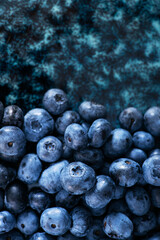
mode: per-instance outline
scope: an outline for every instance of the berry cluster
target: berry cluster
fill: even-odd
[[[0,120],[1,124],[0,137],[0,240],[21,240],[25,239],[34,240],[74,240],[78,239],[95,240],[124,239],[131,240],[139,239],[152,240],[160,240],[160,151],[159,147],[160,127],[160,107],[149,108],[144,115],[134,107],[130,107],[122,111],[119,116],[119,121],[122,128],[112,129],[111,123],[106,118],[106,110],[104,106],[97,103],[86,101],[81,103],[78,112],[69,110],[69,102],[66,94],[60,89],[49,89],[43,97],[43,108],[37,108],[30,110],[24,117],[22,111],[18,106],[12,105],[5,108],[0,101]]]

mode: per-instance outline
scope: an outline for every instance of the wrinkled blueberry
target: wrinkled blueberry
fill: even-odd
[[[23,112],[18,106],[14,105],[12,105],[5,107],[4,112],[4,114],[2,120],[2,125],[5,126],[16,126],[20,128],[22,127],[24,121],[24,117]]]

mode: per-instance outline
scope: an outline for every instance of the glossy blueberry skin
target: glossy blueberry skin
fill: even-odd
[[[44,108],[53,115],[58,115],[62,113],[67,109],[69,104],[68,103],[68,99],[66,94],[63,90],[54,88],[52,89],[50,89],[44,94],[43,101],[42,100]]]
[[[155,148],[157,149],[154,149],[150,152],[149,157],[151,157],[155,155],[160,155],[160,149],[159,148]]]
[[[30,240],[53,240],[53,237],[49,235],[44,232],[38,232],[34,234],[31,236],[32,237],[28,239]]]
[[[133,140],[134,146],[141,149],[145,151],[153,149],[155,145],[155,141],[153,137],[150,133],[143,131],[137,131],[139,132],[135,132],[133,136]]]
[[[14,228],[16,223],[16,219],[15,219],[14,215],[7,211],[1,211],[0,214],[0,234],[2,234],[10,231]]]
[[[7,185],[15,179],[16,175],[16,170],[13,168],[11,168],[7,166],[0,164],[0,187],[5,189]]]
[[[127,202],[128,207],[132,213],[138,216],[142,216],[146,214],[147,214],[148,210],[149,211],[151,204],[149,196],[147,192],[144,188],[137,186],[130,189],[129,188],[125,196],[126,204]]]
[[[0,240],[24,240],[24,236],[17,230],[13,229],[14,230],[10,231],[7,233],[0,235]]]
[[[139,178],[140,169],[140,165],[136,162],[130,159],[126,158],[121,158],[112,162],[111,166],[110,164],[109,173],[111,177],[112,177],[116,184],[117,184],[124,187],[130,187],[136,184]]]
[[[144,124],[148,132],[149,131],[153,136],[157,137],[160,136],[160,107],[155,106],[150,108],[145,112],[144,117]]]
[[[154,207],[160,208],[160,188],[155,188],[157,187],[151,189],[151,195],[152,203]]]
[[[112,238],[115,239],[126,239],[130,237],[131,237],[133,230],[133,224],[131,220],[124,214],[119,212],[120,213],[112,213],[108,215],[104,218],[103,224],[104,228],[103,229],[107,236]]]
[[[125,109],[120,113],[119,117],[119,121],[121,126],[126,129],[132,133],[138,130],[142,127],[143,121],[143,116],[141,112],[136,108],[132,107],[130,107]]]
[[[83,194],[89,190],[94,186],[96,179],[95,175],[95,171],[92,168],[85,164],[81,162],[73,162],[63,168],[60,175],[60,179],[63,189],[67,191],[69,193],[75,195],[79,195]]]
[[[21,129],[15,126],[6,126],[0,129],[0,158],[4,160],[5,161],[13,162],[17,162],[25,153],[26,149],[26,143],[25,136]]]
[[[44,231],[49,234],[55,236],[63,235],[64,234],[70,229],[71,225],[71,218],[69,214],[64,208],[58,207],[52,207],[54,208],[49,208],[45,210],[42,214],[40,218],[40,224]]]
[[[61,141],[57,138],[53,136],[48,136],[43,138],[38,142],[37,147],[37,154],[39,158],[43,161],[48,162],[54,162],[60,159],[60,158],[62,154],[62,145]]]
[[[89,228],[90,227],[92,223],[92,219],[91,214],[86,208],[79,206],[73,209],[71,213],[72,223],[72,227],[70,228],[70,232],[74,235],[78,237],[83,237],[87,235]]]
[[[82,238],[81,237],[77,237],[70,233],[67,233],[62,236],[58,236],[57,239],[58,240],[82,240]],[[83,237],[83,239],[84,239],[84,238]]]
[[[23,111],[18,106],[14,105],[11,105],[4,108],[4,114],[2,120],[2,125],[5,126],[16,126],[20,128],[22,128],[23,122],[24,122],[24,118]]]
[[[143,174],[145,181],[149,184],[156,186],[160,186],[160,170],[159,172],[160,166],[160,155],[155,155],[145,160],[142,166]]]
[[[95,219],[92,225],[89,229],[87,236],[87,240],[107,240],[106,236],[103,230],[103,224],[102,220],[99,219]]]
[[[154,212],[149,211],[146,215],[142,216],[134,216],[134,218],[132,219],[134,226],[134,235],[137,236],[143,236],[148,232],[151,230],[152,230],[156,227],[157,223],[156,220],[156,216]]]
[[[15,213],[13,214],[17,214],[23,211],[26,207],[27,206],[28,192],[27,186],[22,182],[18,180],[15,180],[9,184],[5,190],[5,195],[4,202],[6,207],[9,211]]]
[[[123,154],[124,154],[128,151],[132,144],[132,137],[130,133],[126,130],[125,129],[117,128],[112,131],[110,136],[107,140],[107,141],[104,146],[104,153],[106,157],[108,157],[112,158],[119,157]]]
[[[26,210],[18,215],[17,220],[17,227],[22,233],[26,235],[30,235],[34,233],[38,230],[39,226],[39,218],[37,214],[33,210],[29,209]]]
[[[19,165],[18,172],[18,178],[22,181],[28,184],[30,184],[35,183],[38,179],[41,173],[42,169],[42,164],[37,155],[32,153],[25,155]]]
[[[56,206],[59,207],[63,207],[67,209],[71,209],[77,205],[80,199],[80,197],[78,196],[69,194],[68,192],[63,189],[61,190],[56,194],[55,198]]]
[[[3,104],[0,100],[0,123],[2,119],[3,118],[4,108]]]
[[[62,188],[62,186],[60,180],[60,174],[63,168],[64,168],[69,164],[68,161],[64,160],[57,163],[54,163],[49,167],[43,171],[40,177],[39,181],[39,185],[41,189],[48,193],[53,194],[60,191]]]
[[[126,188],[118,185],[116,185],[115,188],[113,199],[120,199],[124,197],[126,190]]]
[[[89,101],[85,101],[81,103],[79,107],[79,113],[83,119],[87,121],[88,122],[93,122],[95,120],[99,118],[102,118],[106,117],[106,110],[105,106],[101,105],[101,104]]]
[[[54,121],[51,115],[45,110],[41,108],[35,108],[27,112],[27,113],[24,117],[24,132],[27,140],[31,142],[37,142],[41,139],[47,135],[48,135],[53,132],[54,126]]]
[[[89,191],[85,194],[84,198],[87,205],[88,206],[92,208],[102,208],[106,206],[113,198],[115,189],[115,184],[112,179],[108,176],[102,175],[100,175],[96,177],[96,183],[94,187]]]
[[[86,147],[88,142],[87,132],[85,130],[81,125],[76,123],[73,123],[69,125],[66,129],[64,135],[65,144],[69,147],[74,150],[78,150],[82,149]]]
[[[98,119],[94,121],[90,127],[88,133],[89,145],[96,148],[99,148],[103,146],[107,139],[110,135],[112,129],[111,128],[111,124],[105,119]]]
[[[142,165],[145,159],[147,159],[147,155],[142,149],[134,148],[132,149],[125,155],[126,157],[135,161],[141,165]]]
[[[78,113],[74,111],[65,111],[62,115],[58,117],[55,123],[55,127],[58,133],[64,135],[64,133],[67,127],[68,126],[73,123],[79,123],[80,121],[80,117]]]
[[[35,210],[39,213],[40,213],[50,206],[51,204],[51,200],[50,195],[38,188],[34,189],[32,189],[28,196],[29,202],[30,207]]]
[[[83,149],[79,151],[75,151],[74,154],[74,159],[75,161],[79,161],[84,163],[90,166],[94,169],[96,170],[102,167],[102,166],[104,162],[104,157],[103,153],[101,149],[97,149],[90,147]]]

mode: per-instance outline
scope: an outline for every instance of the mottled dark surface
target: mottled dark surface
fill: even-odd
[[[160,104],[160,0],[43,0],[0,0],[0,96],[5,105],[12,104],[18,104],[25,112],[33,107],[41,105],[41,100],[42,96],[47,89],[53,87],[61,88],[66,91],[70,98],[71,106],[76,108],[82,100],[92,100],[97,101],[106,105],[108,114],[108,119],[115,121],[118,114],[124,107],[131,106],[135,106],[144,112],[148,107]]]

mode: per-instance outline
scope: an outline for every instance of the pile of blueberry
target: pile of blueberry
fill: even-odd
[[[24,117],[22,111],[16,104],[4,108],[0,101],[0,121],[1,125],[0,136],[0,240],[49,240],[53,239],[62,240],[76,240],[80,239],[91,240],[107,240],[111,239],[132,240],[138,239],[151,240],[160,240],[160,147],[160,107],[152,107],[147,110],[144,115],[134,107],[130,107],[122,111],[119,116],[121,128],[113,129],[110,123],[106,118],[106,108],[101,104],[85,101],[80,104],[78,112],[70,110],[67,96],[62,89],[49,89],[43,97],[43,108],[37,108],[30,110]]]

